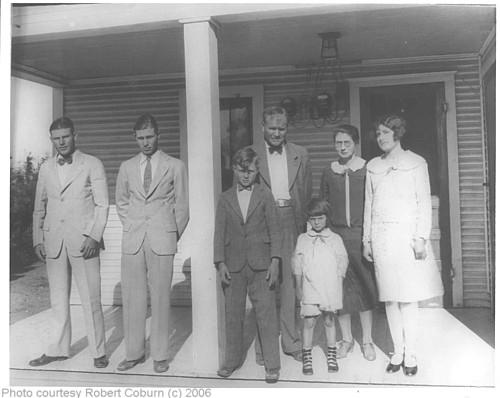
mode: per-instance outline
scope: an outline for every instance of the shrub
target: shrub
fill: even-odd
[[[28,155],[25,162],[19,167],[10,167],[10,271],[17,271],[37,260],[32,247],[32,217],[34,206],[34,201],[39,165],[35,166],[33,156]]]

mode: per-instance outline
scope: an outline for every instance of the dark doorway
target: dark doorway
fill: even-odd
[[[238,150],[253,143],[253,132],[252,117],[253,113],[251,97],[236,97],[234,98],[220,98],[220,105],[221,146],[222,192],[224,192],[232,186],[233,180],[233,172],[231,166],[231,159]]]
[[[363,88],[360,89],[361,123],[361,146],[362,156],[366,161],[382,154],[374,138],[374,127],[373,122],[379,117],[388,113],[400,113],[407,121],[407,134],[402,138],[401,142],[403,149],[412,151],[425,158],[428,164],[431,189],[431,194],[433,198],[433,228],[439,227],[439,231],[434,233],[436,258],[441,260],[442,278],[445,290],[442,304],[446,307],[452,307],[452,274],[450,228],[447,145],[446,140],[446,106],[443,83],[427,83]]]

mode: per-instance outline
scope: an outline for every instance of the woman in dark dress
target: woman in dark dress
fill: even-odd
[[[339,343],[337,358],[346,357],[348,352],[352,352],[354,345],[354,340],[351,329],[351,314],[359,313],[363,332],[363,340],[360,347],[365,359],[372,361],[376,359],[376,355],[371,335],[372,329],[372,311],[377,305],[377,294],[375,282],[370,266],[362,256],[362,235],[364,192],[366,169],[364,160],[354,154],[355,148],[359,141],[359,133],[356,127],[349,125],[341,125],[334,128],[333,136],[335,148],[339,155],[339,160],[332,163],[322,174],[320,196],[331,204],[333,210],[329,220],[333,231],[341,236],[349,255],[349,265],[344,282],[343,307],[339,312],[339,321],[343,338]]]

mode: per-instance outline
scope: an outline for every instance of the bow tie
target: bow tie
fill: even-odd
[[[269,153],[272,154],[275,152],[276,152],[281,155],[283,150],[283,146],[273,147],[269,146]]]
[[[70,165],[71,163],[72,165],[72,156],[67,156],[69,157],[59,157],[57,161],[60,166],[64,165],[66,163]]]
[[[252,190],[252,186],[251,185],[246,187],[244,187],[239,184],[238,185],[238,192],[246,190],[250,191]]]
[[[318,239],[321,240],[322,243],[325,243],[326,239],[328,236],[320,234],[321,233],[309,233],[311,232],[307,233],[313,238],[313,244],[317,244],[316,243]]]

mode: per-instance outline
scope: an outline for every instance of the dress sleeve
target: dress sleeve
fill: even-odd
[[[427,241],[429,239],[432,223],[432,206],[430,190],[430,186],[427,163],[424,163],[415,169],[414,178],[417,206],[417,215],[415,233],[414,238],[422,238]]]
[[[292,273],[295,275],[303,275],[305,257],[304,259],[304,240],[302,235],[297,239],[297,244],[292,256],[291,267],[292,265]]]
[[[373,194],[371,178],[371,173],[367,170],[365,181],[365,194],[364,205],[363,228],[363,235],[362,240],[364,244],[369,244],[371,241],[371,228],[372,206]]]

